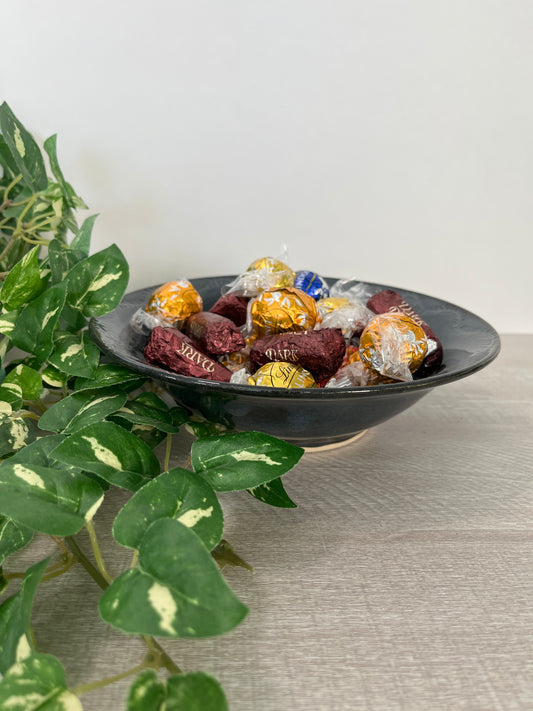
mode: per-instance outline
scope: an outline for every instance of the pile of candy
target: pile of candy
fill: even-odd
[[[330,288],[322,277],[310,271],[295,272],[280,260],[262,257],[226,287],[225,292],[208,311],[203,311],[203,299],[188,280],[168,282],[153,293],[146,306],[135,313],[130,324],[136,333],[149,337],[142,353],[148,362],[180,374],[217,381],[281,388],[301,388],[316,387],[341,388],[413,380],[413,374],[426,375],[438,369],[442,360],[442,346],[436,335],[397,292],[388,290],[369,295],[364,284],[339,280]]]

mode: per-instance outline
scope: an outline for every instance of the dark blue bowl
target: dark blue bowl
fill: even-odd
[[[147,363],[143,357],[140,343],[134,337],[128,324],[133,313],[146,302],[157,286],[149,287],[127,294],[120,305],[111,313],[91,321],[90,332],[93,339],[106,354],[135,371],[160,381],[178,403],[230,428],[261,431],[304,447],[317,447],[341,442],[396,415],[414,404],[434,387],[461,379],[485,367],[496,357],[500,349],[500,340],[496,331],[484,320],[463,308],[430,296],[387,285],[367,284],[373,293],[386,288],[396,290],[431,327],[443,344],[443,364],[437,373],[406,383],[396,383],[344,389],[291,389],[269,388],[208,381],[176,374]],[[208,310],[219,297],[223,286],[231,281],[235,276],[220,276],[190,280],[204,299],[204,309]]]

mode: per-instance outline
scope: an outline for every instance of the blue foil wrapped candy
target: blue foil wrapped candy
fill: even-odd
[[[303,291],[316,300],[329,297],[329,288],[327,282],[319,275],[311,271],[298,271],[295,278],[294,287]]]

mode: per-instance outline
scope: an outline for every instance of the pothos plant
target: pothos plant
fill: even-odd
[[[63,176],[56,153],[56,135],[43,142],[48,165],[37,143],[5,102],[0,108],[0,358],[0,594],[0,708],[49,711],[82,709],[80,695],[132,674],[133,681],[127,702],[128,711],[165,709],[215,711],[228,709],[224,693],[218,681],[198,670],[182,672],[156,638],[196,638],[223,634],[238,625],[249,611],[228,586],[219,568],[231,560],[244,564],[223,539],[223,516],[217,493],[244,489],[267,504],[294,507],[279,478],[300,460],[303,450],[261,433],[226,432],[165,400],[156,384],[118,364],[106,363],[87,332],[88,320],[111,311],[120,302],[128,283],[128,264],[116,244],[91,255],[90,244],[94,215],[78,226],[75,211],[87,207]],[[114,669],[108,678],[69,687],[61,661],[42,649],[31,628],[32,604],[41,584],[51,585],[75,564],[82,565],[102,591],[97,610],[102,621],[126,634],[143,637],[147,654],[133,670]],[[107,571],[96,533],[99,506],[116,486],[132,493],[112,524],[115,542],[132,550],[131,566],[114,580]],[[58,555],[37,561],[25,571],[13,570],[11,556],[38,536],[49,536],[56,542]],[[186,467],[169,468],[172,438],[184,426],[196,436]],[[83,550],[76,536],[84,527],[88,532],[93,551]],[[166,454],[157,457],[153,449],[160,443]]]

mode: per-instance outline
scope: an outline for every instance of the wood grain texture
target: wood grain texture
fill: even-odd
[[[222,495],[226,523],[225,536],[241,556],[256,568],[253,574],[239,568],[225,570],[231,586],[252,611],[241,626],[225,637],[194,641],[165,640],[163,645],[183,669],[209,671],[223,683],[233,711],[512,711],[533,708],[532,506],[533,414],[533,336],[504,336],[501,356],[484,370],[464,380],[438,388],[405,413],[367,433],[361,440],[332,452],[306,454],[296,469],[285,478],[287,491],[300,507],[295,510],[271,509],[244,493]],[[72,685],[97,679],[136,664],[144,651],[141,643],[111,630],[93,616],[99,592],[81,568],[75,567],[64,578],[41,585],[35,603],[35,633],[40,649],[59,655]],[[113,543],[107,529],[128,492],[108,496],[96,522],[113,576],[129,564],[131,554]],[[123,708],[129,679],[83,698],[84,711]],[[50,546],[42,540],[9,560],[9,570],[38,560]],[[185,435],[178,437],[172,459],[175,465],[185,462],[191,439]]]

